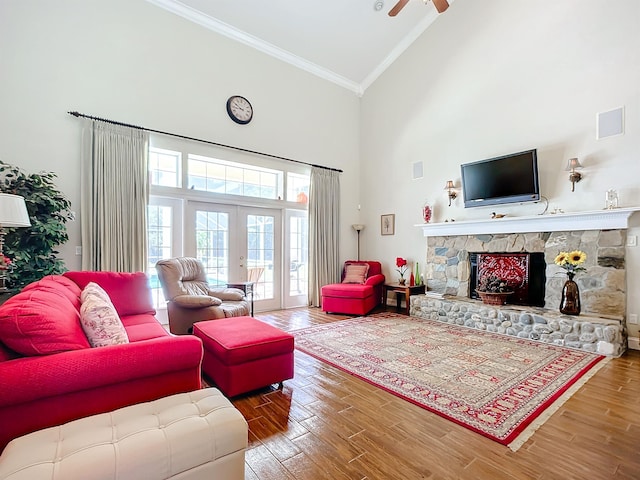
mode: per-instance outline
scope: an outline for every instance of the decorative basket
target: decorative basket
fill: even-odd
[[[497,293],[489,292],[484,292],[478,291],[478,293],[481,298],[483,303],[491,305],[502,305],[506,304],[507,298],[514,292],[501,292]]]

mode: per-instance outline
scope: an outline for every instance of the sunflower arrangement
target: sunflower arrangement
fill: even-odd
[[[586,260],[587,256],[585,252],[579,250],[575,250],[570,252],[561,252],[555,257],[554,263],[565,270],[570,278],[571,278],[577,273],[581,271],[586,271],[586,269],[583,265]]]

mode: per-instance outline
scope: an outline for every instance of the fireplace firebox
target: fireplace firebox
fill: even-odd
[[[509,304],[543,307],[545,303],[546,265],[543,252],[508,253],[501,253],[469,252],[470,271],[469,298],[478,299],[477,287],[484,277],[495,276],[506,281],[515,293],[506,300]]]

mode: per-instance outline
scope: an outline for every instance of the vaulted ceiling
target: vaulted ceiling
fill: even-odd
[[[146,0],[151,3],[205,27],[243,43],[353,91],[360,96],[396,58],[438,18],[438,13],[429,0],[410,0],[397,16],[391,18],[388,14],[397,0],[325,0],[321,3],[297,0]]]

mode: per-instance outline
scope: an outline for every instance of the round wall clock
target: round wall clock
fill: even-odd
[[[228,114],[233,121],[239,124],[247,124],[251,121],[253,114],[253,109],[251,104],[245,97],[234,95],[227,100],[226,107]]]

